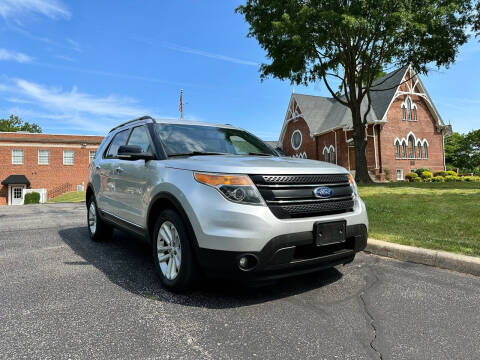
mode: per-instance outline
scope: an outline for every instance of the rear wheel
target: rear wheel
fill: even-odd
[[[100,218],[96,204],[95,199],[91,195],[87,202],[87,224],[88,230],[90,237],[93,241],[98,242],[110,238],[112,234],[113,228],[108,224]]]
[[[160,214],[155,225],[153,237],[153,252],[155,267],[163,285],[170,290],[175,291],[184,291],[192,288],[197,278],[198,273],[196,263],[193,254],[193,250],[184,221],[174,210],[167,209]]]

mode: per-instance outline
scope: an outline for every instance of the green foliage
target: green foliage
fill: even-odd
[[[383,170],[385,174],[385,179],[388,181],[392,180],[391,179],[391,174],[390,169],[386,168],[383,169]]]
[[[433,174],[434,178],[436,176],[440,176],[445,177],[447,174],[447,172],[442,170],[440,171],[435,171]]]
[[[430,170],[426,168],[420,168],[414,171],[418,174],[417,175],[421,176],[422,173],[426,171],[428,171],[429,173]]]
[[[480,182],[480,176],[464,176],[463,179],[463,181],[470,182]]]
[[[18,116],[10,115],[9,119],[0,119],[0,131],[7,132],[14,132],[23,131],[33,133],[41,133],[42,131],[39,125],[32,123],[22,121]]]
[[[458,176],[457,172],[450,170],[448,171],[446,171],[446,175],[448,176],[452,176],[456,177]]]
[[[441,183],[446,181],[445,180],[443,176],[438,176],[431,178],[431,182],[437,182]]]
[[[452,182],[461,181],[459,177],[457,176],[448,175],[444,177],[445,182]]]
[[[33,192],[25,194],[24,199],[24,204],[36,204],[40,203],[40,193],[36,192]]]
[[[415,180],[416,179],[420,177],[415,173],[410,172],[412,173],[408,173],[405,175],[405,179],[410,182],[414,182]]]
[[[464,170],[464,172],[472,172],[480,167],[480,129],[469,132],[466,134],[455,133],[451,136],[445,139],[445,159],[448,164]]]
[[[421,174],[421,178],[425,180],[426,179],[431,179],[433,176],[432,172],[428,171],[423,171]]]

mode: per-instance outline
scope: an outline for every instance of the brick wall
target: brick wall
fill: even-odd
[[[391,173],[391,179],[395,181],[396,177],[395,173],[397,169],[403,169],[404,175],[413,169],[424,168],[428,168],[435,171],[444,169],[443,138],[441,132],[436,131],[435,120],[425,102],[423,98],[416,96],[411,97],[413,101],[417,106],[417,121],[402,120],[402,103],[405,101],[406,95],[397,98],[392,104],[387,114],[387,122],[383,127],[381,131],[381,143],[382,165],[383,169],[389,169]],[[428,150],[428,159],[396,159],[394,142],[397,137],[400,139],[405,138],[410,131],[415,135],[416,139],[426,139],[429,145]]]
[[[303,118],[299,117],[299,118],[290,121],[287,126],[285,130],[282,146],[282,148],[287,155],[292,156],[299,156],[305,153],[307,158],[312,159],[316,159],[316,151],[315,140],[310,135],[310,131],[307,124]],[[291,139],[292,135],[295,130],[300,130],[302,137],[302,142],[300,148],[296,150],[294,150],[291,143]]]
[[[76,191],[76,185],[87,184],[88,179],[89,151],[96,151],[103,137],[69,136],[61,135],[6,133],[0,133],[0,182],[12,174],[25,175],[30,182],[30,188],[43,188],[47,189],[48,198],[67,191]],[[24,160],[22,165],[12,165],[12,149],[23,149]],[[38,165],[38,149],[49,149],[49,165]],[[63,150],[72,150],[74,154],[74,165],[63,165]],[[8,190],[7,186],[0,185],[0,206],[8,203],[7,194]]]

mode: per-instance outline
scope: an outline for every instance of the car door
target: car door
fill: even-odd
[[[117,190],[116,195],[122,204],[119,214],[122,218],[130,223],[141,227],[144,222],[144,218],[146,213],[146,209],[148,205],[148,197],[147,193],[149,174],[151,170],[150,161],[140,160],[118,160],[118,166],[120,173],[116,184]],[[152,142],[146,125],[141,125],[133,128],[126,145],[135,145],[140,147],[144,153],[152,153],[153,149]]]
[[[130,130],[128,129],[119,132],[114,136],[96,167],[96,171],[98,171],[100,182],[100,191],[97,195],[97,204],[100,209],[114,215],[118,214],[118,208],[119,204],[116,200],[117,187],[116,183],[118,175],[118,161],[117,153],[119,147],[126,144]]]

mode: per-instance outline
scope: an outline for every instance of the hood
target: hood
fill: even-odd
[[[211,155],[207,156],[195,156],[183,158],[176,158],[163,161],[166,167],[188,170],[217,173],[242,174],[317,174],[342,173],[348,173],[345,168],[326,162],[296,158],[284,157],[243,156],[227,155]]]

